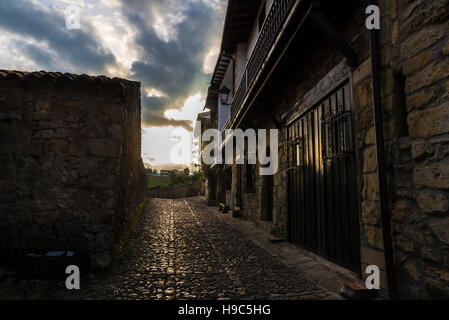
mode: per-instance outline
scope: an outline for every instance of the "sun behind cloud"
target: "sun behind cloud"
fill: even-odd
[[[144,127],[142,130],[142,154],[144,159],[144,163],[149,166],[162,165],[167,165],[171,163],[190,165],[193,159],[192,153],[184,153],[181,161],[173,161],[170,156],[172,150],[181,140],[189,143],[193,143],[193,133],[181,127],[167,126],[169,127]],[[197,93],[186,100],[182,109],[170,109],[165,112],[165,117],[177,120],[186,120],[190,122],[193,128],[198,113],[202,111],[205,103],[205,97],[201,93]]]
[[[207,85],[218,53],[226,0],[132,0],[38,0],[0,1],[0,69],[10,69],[26,71],[42,70],[128,78],[141,82],[141,88],[144,156],[149,162],[170,163],[169,152],[173,143],[170,139],[173,130],[178,127],[185,136],[192,130],[196,114],[203,109]],[[65,20],[69,6],[78,6],[80,13],[80,30],[67,30]]]

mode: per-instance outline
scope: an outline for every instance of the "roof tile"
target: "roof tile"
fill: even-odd
[[[51,80],[56,82],[59,81],[75,81],[91,83],[98,83],[102,84],[115,83],[124,83],[134,85],[138,85],[141,83],[133,81],[120,78],[110,78],[106,76],[102,75],[98,76],[90,76],[85,74],[79,75],[67,73],[55,72],[38,71],[34,72],[27,72],[12,70],[6,70],[0,69],[0,79],[8,79],[31,80]]]

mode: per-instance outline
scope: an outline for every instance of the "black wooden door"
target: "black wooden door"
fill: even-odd
[[[328,259],[353,270],[359,271],[360,265],[360,246],[356,188],[354,142],[351,112],[351,98],[349,81],[325,97],[315,106],[288,127],[288,158],[289,162],[288,181],[289,215],[288,224],[289,240],[321,255]]]

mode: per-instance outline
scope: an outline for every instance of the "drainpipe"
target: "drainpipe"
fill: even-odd
[[[371,73],[373,101],[373,108],[375,127],[376,146],[377,152],[378,178],[380,208],[382,223],[382,227],[387,280],[389,295],[390,299],[395,300],[398,298],[397,293],[392,242],[390,222],[390,216],[388,202],[388,194],[386,177],[385,160],[384,140],[383,131],[382,116],[381,97],[379,83],[379,61],[377,35],[378,33],[376,29],[369,30],[370,41]],[[367,0],[367,6],[373,5],[377,5],[375,0]]]

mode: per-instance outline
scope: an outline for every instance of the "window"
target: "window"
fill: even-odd
[[[263,24],[266,18],[266,5],[265,0],[263,6],[263,7],[260,13],[259,20],[259,32],[261,31]]]
[[[255,187],[256,173],[256,165],[252,164],[247,164],[246,167],[246,193],[255,193],[256,189]]]

